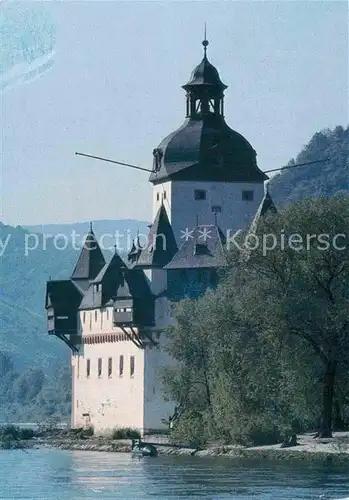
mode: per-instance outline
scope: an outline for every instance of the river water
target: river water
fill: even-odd
[[[284,462],[271,463],[267,461],[246,463],[225,458],[165,457],[136,459],[127,454],[78,451],[66,451],[51,449],[37,449],[26,451],[20,450],[0,451],[0,499],[5,500],[40,500],[127,499],[140,500],[156,498],[162,500],[180,499],[184,500],[205,499],[263,500],[338,499],[349,497],[349,472],[346,467],[335,467],[320,465],[308,465],[301,463],[291,465]]]

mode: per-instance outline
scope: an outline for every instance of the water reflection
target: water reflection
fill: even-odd
[[[0,483],[0,499],[7,499],[63,500],[98,499],[151,499],[155,497],[164,500],[201,498],[244,500],[250,499],[269,500],[304,500],[344,498],[349,493],[349,478],[345,469],[301,464],[291,466],[281,462],[243,463],[228,459],[208,459],[189,457],[160,457],[153,459],[134,459],[127,454],[50,450],[33,450],[28,453],[17,451],[8,451],[0,453],[1,478]]]

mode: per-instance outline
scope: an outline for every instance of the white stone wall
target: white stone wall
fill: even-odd
[[[125,341],[101,343],[83,346],[82,354],[72,357],[74,377],[73,384],[74,391],[73,402],[74,407],[73,414],[74,418],[73,427],[79,427],[92,424],[96,432],[105,432],[116,427],[130,427],[142,429],[144,425],[144,350],[137,348],[130,339]],[[123,376],[119,375],[119,363],[120,355],[124,356],[124,363]],[[135,367],[134,376],[130,376],[130,359],[132,355],[135,360]],[[98,358],[102,358],[102,375],[98,376]],[[112,375],[108,376],[108,358],[112,358]],[[90,359],[90,375],[87,376],[87,359]],[[83,415],[89,413],[89,418]]]
[[[173,405],[165,401],[162,396],[162,386],[160,373],[163,367],[172,362],[162,348],[162,336],[155,333],[154,337],[160,344],[160,348],[147,344],[145,349],[140,349],[130,340],[126,338],[124,332],[119,328],[113,326],[113,312],[111,307],[106,309],[79,311],[79,320],[83,340],[79,354],[72,356],[72,387],[73,391],[72,404],[72,427],[79,427],[92,425],[97,433],[107,432],[116,427],[130,427],[142,430],[152,428],[156,429],[163,428],[162,418],[168,418],[173,411]],[[166,325],[171,321],[169,304],[165,296],[157,300],[156,315],[156,323],[159,327]],[[86,339],[100,339],[101,335],[115,335],[108,342],[87,343]],[[124,365],[123,376],[119,375],[119,361],[122,354],[124,358]],[[135,371],[132,377],[130,373],[130,359],[133,355],[135,362]],[[112,358],[112,375],[108,376],[108,358]],[[98,359],[102,359],[102,374],[98,375]],[[87,375],[87,360],[90,360],[90,376]]]
[[[172,187],[172,182],[167,182],[154,186],[153,185],[152,196],[152,204],[153,210],[152,208],[153,220],[154,220],[159,209],[162,203],[163,203],[170,221],[171,223],[171,207],[172,191],[171,193]]]
[[[96,333],[111,333],[116,330],[113,326],[113,307],[108,307],[108,308],[89,310],[79,312],[79,318],[80,332],[84,335]]]
[[[179,245],[183,242],[181,230],[195,228],[197,216],[199,224],[214,224],[215,217],[211,206],[221,206],[221,213],[217,213],[217,222],[225,235],[229,229],[232,235],[237,229],[245,229],[252,221],[264,194],[264,183],[234,183],[212,182],[172,181],[153,187],[153,215],[155,216],[162,199],[157,200],[157,194],[166,191],[167,204],[165,205],[172,225],[176,240]],[[194,190],[206,190],[206,200],[195,200]],[[242,191],[253,191],[253,201],[242,200]]]

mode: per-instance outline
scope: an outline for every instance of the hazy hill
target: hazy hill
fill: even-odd
[[[45,289],[45,284],[49,277],[58,278],[69,275],[78,253],[70,249],[59,251],[54,248],[52,241],[48,241],[45,251],[42,238],[38,236],[31,236],[20,227],[13,228],[0,223],[0,238],[3,245],[8,244],[2,249],[3,254],[0,258],[1,265],[0,282],[0,350],[11,355],[18,369],[34,362],[45,366],[52,362],[58,355],[63,355],[64,349],[60,343],[47,335],[43,301]],[[29,251],[28,246],[37,244],[37,249]]]
[[[119,235],[120,249],[126,252],[131,246],[131,238],[136,236],[138,230],[140,234],[148,235],[148,222],[131,219],[124,219],[120,220],[102,220],[92,221],[93,230],[99,240],[104,235],[105,248],[115,244],[114,238],[115,234]],[[71,240],[74,233],[76,241],[81,243],[84,237],[89,230],[90,222],[75,222],[66,224],[54,224],[34,225],[22,226],[30,232],[42,233],[54,235],[62,234]]]
[[[270,190],[273,198],[278,205],[289,203],[308,196],[331,195],[337,192],[342,191],[349,193],[349,127],[345,128],[338,126],[332,130],[328,129],[317,133],[313,136],[309,142],[295,158],[290,161],[289,165],[329,158],[329,162],[316,164],[287,170],[283,170],[272,178],[270,182]]]
[[[28,231],[18,226],[16,228],[0,223],[0,240],[2,244],[0,251],[0,351],[10,355],[16,366],[20,370],[33,363],[48,366],[60,356],[67,354],[67,349],[65,345],[54,338],[49,337],[46,331],[46,322],[44,306],[45,286],[48,279],[63,279],[70,275],[76,262],[79,251],[68,244],[66,249],[59,249],[64,243],[64,239],[58,239],[56,246],[51,235],[63,234],[69,237],[74,229],[81,237],[76,239],[81,242],[90,225],[83,223],[65,225],[61,224],[44,226],[35,226]],[[103,234],[115,234],[115,230],[121,233],[135,235],[138,228],[140,232],[147,234],[148,229],[145,222],[140,222],[133,220],[117,221],[95,221],[93,225],[96,236],[100,238]],[[115,244],[112,237],[105,239],[105,256],[108,261],[108,248]],[[34,230],[40,229],[46,235],[37,234]],[[127,248],[120,253],[124,254]]]

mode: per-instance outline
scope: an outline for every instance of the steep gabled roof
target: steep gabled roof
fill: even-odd
[[[125,263],[115,249],[114,255],[110,261],[110,262],[105,264],[96,277],[93,281],[93,283],[100,283],[104,281],[109,274],[115,273],[120,269],[126,269],[127,267]]]
[[[147,244],[141,251],[135,264],[135,267],[141,268],[154,267],[162,268],[169,263],[178,249],[171,225],[168,218],[166,210],[163,204],[161,204],[150,230]]]
[[[133,298],[138,299],[148,299],[152,298],[151,286],[149,280],[142,269],[133,268],[128,270],[124,271],[125,281],[127,282],[128,288]]]
[[[75,279],[78,280],[82,279],[89,280],[93,280],[98,274],[105,264],[105,260],[99,245],[91,228],[85,239],[83,247],[81,251],[76,265],[71,277],[71,279]]]
[[[255,216],[250,226],[249,233],[256,233],[260,219],[268,214],[273,214],[277,213],[277,209],[272,199],[267,186],[266,187],[265,194],[258,208]]]
[[[225,252],[225,237],[217,225],[201,225],[196,227],[188,238],[182,245],[169,264],[165,266],[166,270],[178,269],[201,268],[214,268],[226,266],[227,262]]]

